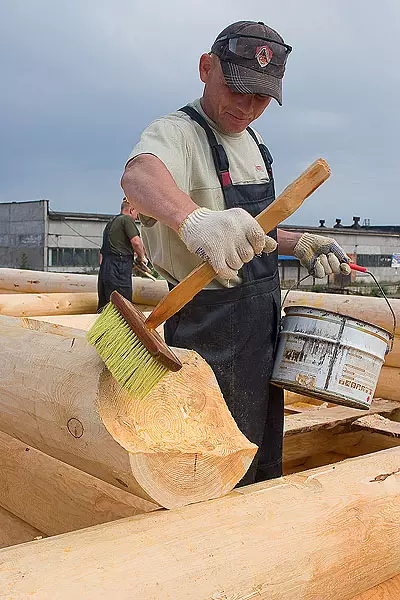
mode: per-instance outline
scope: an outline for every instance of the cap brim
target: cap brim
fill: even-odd
[[[266,73],[261,73],[252,69],[247,68],[237,64],[221,60],[221,65],[226,83],[234,91],[243,94],[259,94],[273,97],[282,106],[282,79],[278,78]]]

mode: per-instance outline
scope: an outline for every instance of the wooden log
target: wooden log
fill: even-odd
[[[156,306],[160,301],[168,292],[168,283],[164,280],[159,280],[153,281],[149,279],[138,277],[133,277],[133,294],[132,303],[154,306]]]
[[[47,455],[0,431],[0,505],[21,519],[48,535],[55,535],[154,510],[158,508],[156,504],[146,501]]]
[[[97,292],[97,275],[39,271],[8,268],[0,268],[0,288],[4,290],[8,290],[12,292],[37,293],[55,293],[66,292],[70,293],[77,292]]]
[[[78,315],[50,315],[34,317],[35,320],[44,321],[48,323],[52,323],[69,327],[81,329],[88,331],[98,317],[98,314],[80,314]],[[145,305],[137,304],[135,307],[142,311],[145,316],[149,315],[153,307]],[[161,325],[155,330],[163,337],[163,325]]]
[[[400,501],[400,448],[355,459],[237,490],[227,497],[210,502],[185,507],[175,511],[160,511],[0,551],[0,568],[4,587],[11,598],[37,597],[41,600],[61,600],[84,596],[86,600],[119,599],[163,600],[169,598],[176,600],[251,600],[345,600],[385,581],[400,573]]]
[[[360,318],[386,329],[391,333],[393,329],[393,319],[390,311],[384,299],[382,298],[348,295],[322,293],[304,292],[296,290],[290,292],[286,298],[284,306],[296,305],[309,306],[336,312],[356,318]],[[385,365],[400,368],[400,299],[389,299],[390,303],[395,313],[397,322],[396,333],[394,345],[392,352],[387,355],[385,359]],[[282,291],[282,301],[286,295],[286,291]]]
[[[137,401],[115,382],[92,346],[87,343],[85,332],[39,322],[35,323],[36,330],[26,329],[21,319],[0,317],[2,375],[0,379],[0,430],[64,462],[139,496],[168,508],[219,496],[230,491],[246,472],[256,452],[256,447],[241,434],[226,406],[212,370],[198,354],[192,351],[176,349],[184,368],[166,376],[143,401]]]
[[[35,538],[44,536],[44,534],[0,506],[0,549],[14,545],[34,540]],[[0,596],[2,593],[1,586],[0,588]]]
[[[35,271],[31,270],[22,270],[7,268],[0,268],[0,290],[4,291],[42,294],[55,293],[97,293],[97,275]],[[133,302],[141,304],[148,304],[154,306],[165,296],[168,291],[167,281],[161,280],[154,281],[139,277],[133,277]]]
[[[284,401],[285,407],[295,404],[300,403],[306,403],[310,405],[314,405],[317,408],[321,406],[335,406],[335,404],[327,402],[323,400],[318,400],[317,398],[311,397],[301,394],[296,393],[289,390],[284,390]]]
[[[352,428],[357,431],[365,431],[375,433],[394,438],[400,439],[400,422],[393,421],[378,414],[368,415],[360,418],[353,422]]]
[[[400,596],[400,574],[393,578],[378,585],[365,592],[354,597],[350,600],[399,600]]]
[[[384,398],[399,401],[400,399],[400,368],[391,367],[383,366],[379,377],[375,393],[375,397]]]
[[[27,294],[23,293],[15,294],[6,294],[0,295],[0,314],[11,316],[26,317],[62,315],[92,314],[97,312],[98,298],[97,293],[88,292],[82,293],[61,293]],[[152,290],[151,285],[161,283],[167,284],[165,281],[149,282],[148,291],[143,283],[138,284],[134,290],[132,301],[136,304],[140,304],[151,305],[160,295],[160,288]],[[164,288],[164,284],[160,287]]]
[[[317,411],[309,411],[298,414],[288,415],[285,419],[285,427],[283,453],[285,469],[291,468],[295,461],[326,452],[348,453],[349,449],[360,444],[363,438],[363,432],[355,432],[352,426],[353,422],[364,416],[371,416],[377,414],[392,418],[400,415],[400,402],[376,399],[369,410],[361,410],[338,406]],[[392,441],[388,438],[380,439],[378,448],[373,447],[374,439],[366,439],[367,446],[360,448],[355,454],[361,454],[365,452],[371,452],[376,449],[388,448],[399,444],[398,440]]]
[[[95,313],[97,309],[98,300],[97,293],[61,293],[39,294],[6,294],[0,295],[0,315],[23,317],[32,317],[46,315],[67,315]]]
[[[88,331],[93,324],[99,316],[98,314],[78,314],[76,315],[49,315],[34,317],[32,319],[49,323],[51,323],[83,330]]]

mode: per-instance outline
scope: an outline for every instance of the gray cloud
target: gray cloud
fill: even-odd
[[[0,201],[48,198],[54,210],[115,212],[121,196],[119,181],[127,154],[148,122],[202,94],[197,71],[198,59],[228,22],[243,19],[263,20],[277,29],[293,47],[284,84],[284,106],[271,105],[255,125],[274,154],[277,189],[281,190],[318,156],[325,157],[332,169],[332,176],[291,219],[292,223],[316,224],[321,217],[332,223],[337,216],[350,223],[353,214],[370,219],[372,223],[400,223],[400,203],[397,197],[397,143],[400,131],[397,110],[400,73],[397,67],[400,7],[396,0],[382,0],[378,5],[357,0],[329,2],[288,0],[269,5],[249,0],[245,8],[236,0],[205,1],[196,4],[175,0],[157,4],[124,0],[71,0],[67,3],[48,0],[2,2],[0,10],[0,48],[2,80],[0,99],[1,140],[0,149]]]

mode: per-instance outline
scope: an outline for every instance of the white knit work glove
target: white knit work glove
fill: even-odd
[[[322,278],[332,273],[337,273],[350,274],[351,270],[348,263],[350,259],[339,245],[333,238],[317,235],[305,233],[299,239],[294,249],[294,256],[299,259],[302,265],[308,270],[309,274],[317,278]]]
[[[256,255],[262,252],[271,253],[276,249],[277,245],[275,240],[265,234],[262,228],[252,216],[243,209],[239,208],[233,208],[221,211],[213,211],[206,208],[199,208],[192,212],[179,227],[178,234],[189,250],[209,262],[219,277],[226,279],[233,279],[243,264],[248,262]]]

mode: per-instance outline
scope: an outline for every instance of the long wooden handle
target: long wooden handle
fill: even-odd
[[[309,167],[278,196],[275,201],[255,218],[267,234],[280,223],[295,212],[309,195],[319,187],[330,176],[330,169],[325,160],[319,158]],[[205,262],[197,267],[184,279],[171,290],[166,297],[162,299],[146,320],[145,324],[147,328],[154,329],[173,315],[184,306],[200,291],[216,277],[216,273],[209,263]]]

